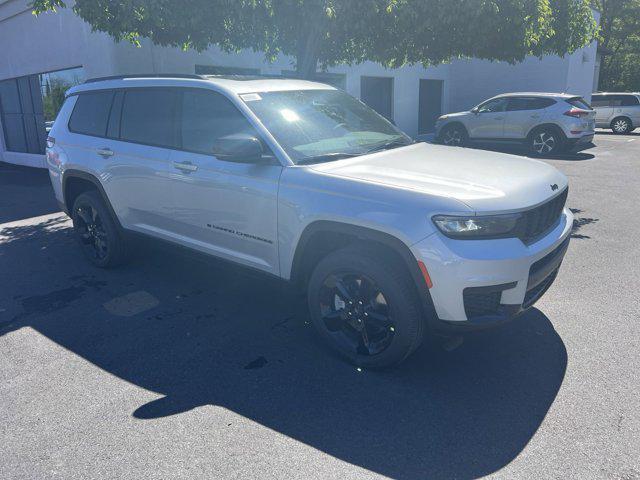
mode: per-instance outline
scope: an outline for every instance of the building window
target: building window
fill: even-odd
[[[206,65],[195,65],[195,73],[199,75],[260,75],[260,69],[256,68],[228,67],[224,66]]]
[[[393,121],[393,77],[383,77],[361,76],[361,100],[390,121]]]
[[[14,152],[38,154],[44,153],[46,135],[64,101],[66,90],[72,86],[82,82],[84,78],[82,68],[75,68],[66,70],[26,76],[0,81],[0,115],[5,142],[6,150]]]

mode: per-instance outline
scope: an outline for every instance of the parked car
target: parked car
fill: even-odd
[[[595,112],[582,97],[566,94],[536,93],[511,93],[494,97],[466,112],[453,113],[441,116],[436,122],[436,137],[442,144],[454,146],[465,146],[469,141],[514,142],[527,144],[533,154],[550,155],[590,144],[594,138]]]
[[[112,267],[126,261],[129,239],[134,233],[186,247],[279,277],[305,291],[313,326],[327,343],[358,365],[377,367],[398,364],[419,346],[426,332],[455,332],[492,326],[513,318],[532,306],[553,283],[567,248],[574,219],[566,207],[567,179],[552,166],[533,160],[491,152],[465,150],[415,142],[363,103],[329,85],[299,80],[195,77],[191,78],[121,78],[92,81],[71,89],[47,141],[47,161],[55,196],[72,220],[79,244],[89,260],[98,267]]]
[[[591,104],[596,113],[596,127],[610,129],[617,134],[623,134],[630,133],[640,125],[640,93],[596,93],[592,95]]]

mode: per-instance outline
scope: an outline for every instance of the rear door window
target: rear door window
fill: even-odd
[[[640,104],[640,102],[636,96],[632,95],[611,95],[611,103],[613,107],[636,106]]]
[[[162,147],[177,148],[179,144],[176,117],[178,102],[180,93],[178,89],[154,88],[142,88],[138,89],[130,89],[125,92],[120,123],[120,136],[122,140]]]
[[[547,98],[531,97],[511,97],[508,104],[507,111],[515,111],[538,110],[546,108],[554,104],[556,102],[552,99]]]
[[[99,91],[79,94],[68,124],[70,132],[95,136],[105,136],[114,93],[113,91]]]

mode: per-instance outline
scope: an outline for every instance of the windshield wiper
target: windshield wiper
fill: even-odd
[[[396,138],[396,139],[379,144],[373,147],[366,151],[366,154],[373,153],[378,151],[387,150],[393,148],[411,145],[417,142],[410,140],[408,140],[405,138]]]
[[[359,156],[363,154],[363,153],[332,152],[329,153],[316,155],[312,156],[308,156],[295,162],[299,165],[320,163],[325,162],[337,160],[345,158],[351,158]]]

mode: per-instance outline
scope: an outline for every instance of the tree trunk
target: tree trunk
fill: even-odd
[[[296,73],[299,78],[308,79],[313,79],[315,76],[318,62],[321,32],[320,22],[315,22],[308,28],[302,31],[298,41],[296,60]]]

